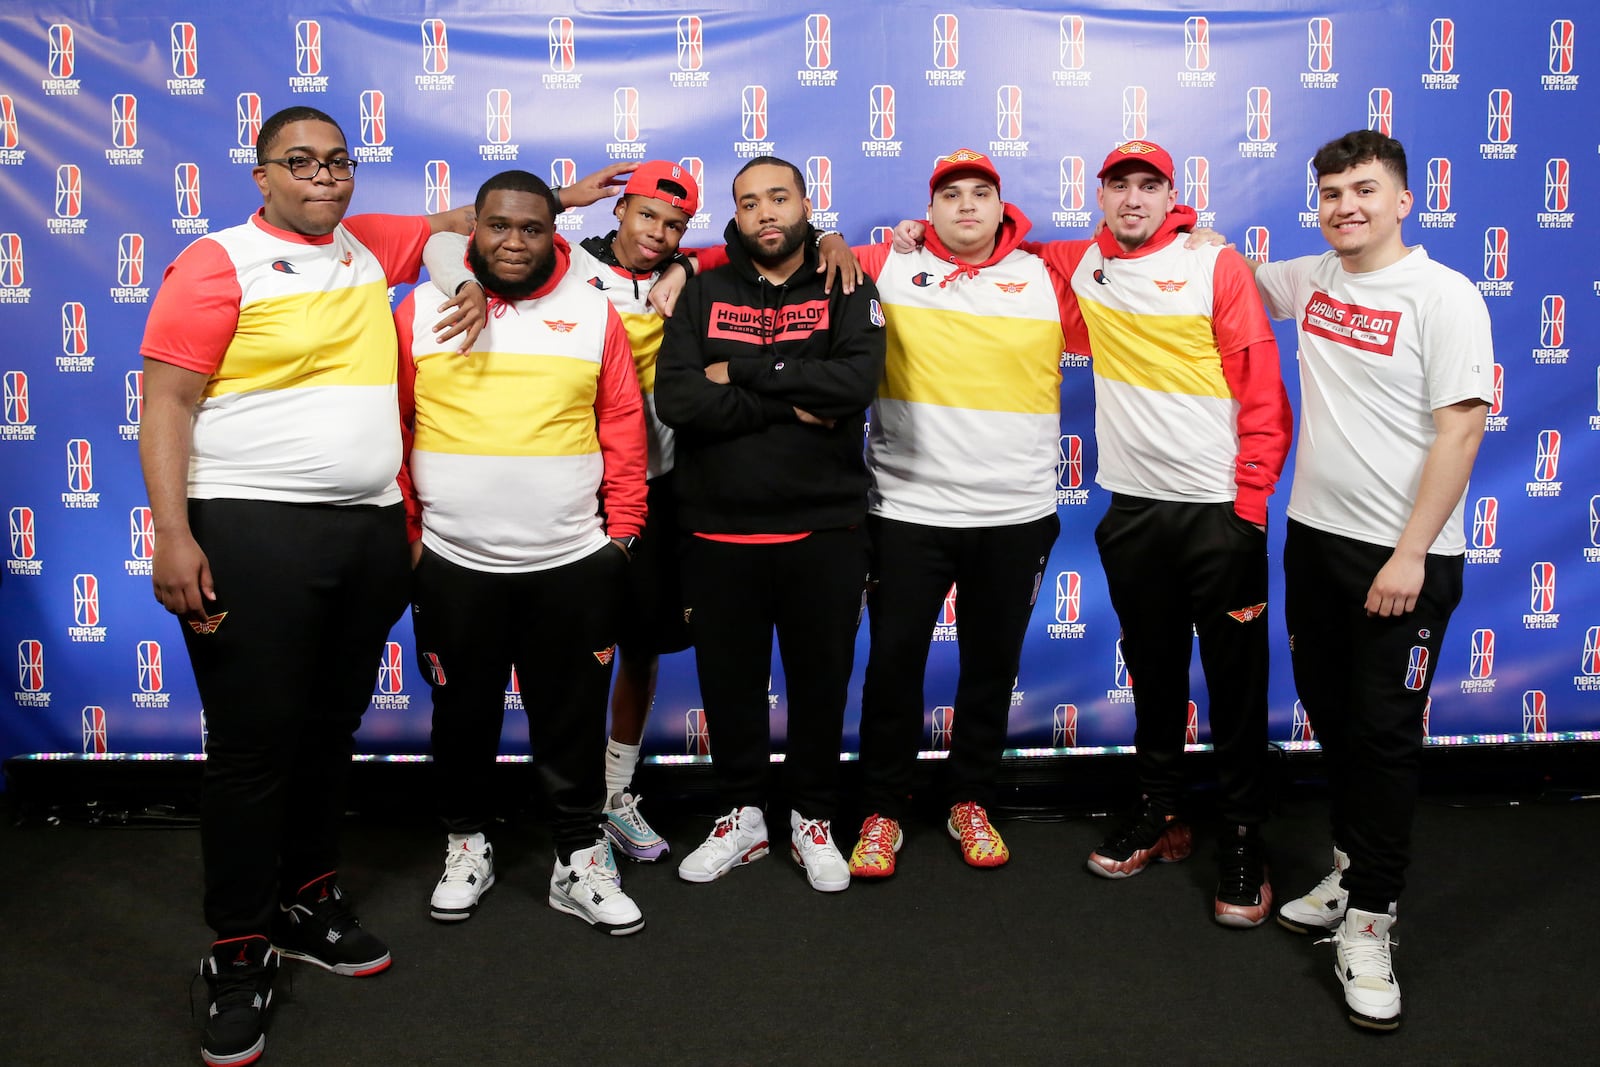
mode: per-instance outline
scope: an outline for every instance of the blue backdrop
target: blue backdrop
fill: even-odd
[[[0,684],[0,752],[200,752],[205,725],[176,624],[152,599],[148,574],[153,539],[136,457],[142,396],[137,345],[161,270],[193,237],[241,222],[260,202],[249,175],[260,118],[290,103],[317,106],[341,120],[361,166],[355,211],[423,212],[467,202],[491,172],[518,165],[563,183],[614,160],[671,157],[695,169],[707,190],[687,243],[714,242],[728,218],[730,179],[744,158],[775,152],[804,167],[817,220],[863,244],[926,206],[926,177],[935,156],[968,145],[997,158],[1007,197],[1032,215],[1035,237],[1084,237],[1095,217],[1093,169],[1114,142],[1155,138],[1182,162],[1180,195],[1254,256],[1279,258],[1321,251],[1307,161],[1318,144],[1351,128],[1380,127],[1407,143],[1416,202],[1406,238],[1479,282],[1494,321],[1497,398],[1469,496],[1468,588],[1438,663],[1428,729],[1435,743],[1589,737],[1600,728],[1600,387],[1595,354],[1600,265],[1576,224],[1597,200],[1598,74],[1585,74],[1576,43],[1599,23],[1574,3],[1461,1],[1448,5],[1338,0],[1296,13],[1277,1],[1156,11],[1107,0],[1046,12],[1003,3],[863,5],[728,2],[624,4],[261,2],[244,6],[103,1],[0,6],[0,319],[5,407],[0,429],[0,502],[10,525],[0,596],[0,647],[17,655],[13,685]],[[1100,513],[1087,360],[1063,359],[1059,538],[1012,696],[1011,744],[1025,750],[1129,746],[1133,706],[1091,533]],[[426,752],[430,704],[403,620],[379,665],[360,749],[378,753]],[[706,750],[691,656],[666,658],[646,750],[683,758]],[[953,599],[940,621],[927,682],[927,748],[948,746],[958,612]],[[1281,623],[1275,622],[1271,735],[1290,744],[1312,739],[1295,699]],[[607,202],[561,216],[572,239],[610,228]],[[1273,500],[1274,613],[1281,600],[1282,493]],[[1293,328],[1280,324],[1285,377],[1296,396]],[[508,715],[506,752],[526,752],[526,722]],[[1206,741],[1204,689],[1195,666],[1196,742]],[[775,666],[771,715],[781,730],[784,681]]]

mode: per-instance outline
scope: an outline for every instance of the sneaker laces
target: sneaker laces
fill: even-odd
[[[865,821],[859,836],[871,852],[888,853],[893,851],[898,828],[892,819],[874,814]]]
[[[830,825],[827,820],[803,819],[793,832],[801,838],[800,844],[802,849],[807,851],[826,848],[830,843]]]
[[[642,834],[651,833],[651,829],[638,810],[638,805],[643,796],[636,796],[626,793],[621,793],[618,807],[608,809],[607,814],[627,824],[628,827]]]
[[[1398,947],[1398,942],[1391,932],[1382,937],[1362,937],[1346,938],[1342,936],[1342,931],[1336,930],[1334,934],[1318,940],[1315,944],[1332,943],[1342,951],[1346,967],[1353,979],[1368,978],[1378,978],[1385,982],[1391,982],[1393,973],[1390,949]]]
[[[964,846],[994,843],[995,834],[983,808],[974,802],[968,802],[956,806],[954,816]]]
[[[619,874],[610,859],[609,846],[597,845],[591,852],[590,858],[578,872],[579,882],[600,897],[608,898],[622,892]],[[602,851],[605,857],[604,863],[600,858]]]
[[[1342,884],[1342,873],[1336,866],[1316,885],[1305,896],[1320,901],[1338,899],[1343,893]]]
[[[461,881],[478,872],[484,853],[470,851],[463,847],[449,846],[447,850],[446,868],[440,882]]]

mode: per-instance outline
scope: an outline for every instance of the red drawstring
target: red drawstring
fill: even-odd
[[[953,270],[940,281],[940,288],[946,287],[951,282],[962,276],[977,279],[980,275],[980,269],[976,266],[967,263],[956,261]]]

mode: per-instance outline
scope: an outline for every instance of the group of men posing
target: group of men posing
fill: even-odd
[[[1193,835],[1179,813],[1191,643],[1198,634],[1220,781],[1216,921],[1251,928],[1273,914],[1262,827],[1267,726],[1267,503],[1288,452],[1292,421],[1268,317],[1298,317],[1302,422],[1285,549],[1286,610],[1297,689],[1325,749],[1332,797],[1334,867],[1316,889],[1278,909],[1282,925],[1330,933],[1351,1021],[1390,1030],[1402,1017],[1388,939],[1407,862],[1427,687],[1463,577],[1462,505],[1493,382],[1488,313],[1472,285],[1400,238],[1411,201],[1400,143],[1365,130],[1332,141],[1315,155],[1326,255],[1259,265],[1189,231],[1195,214],[1176,202],[1171,155],[1148,140],[1119,144],[1099,171],[1104,226],[1092,239],[1035,243],[988,157],[963,148],[935,163],[926,224],[901,224],[904,252],[816,233],[799,170],[766,156],[738,172],[725,248],[678,251],[701,191],[675,163],[640,163],[622,187],[614,232],[570,246],[554,227],[558,212],[617,192],[622,165],[557,191],[523,170],[491,176],[468,210],[423,219],[345,215],[356,166],[333,119],[297,106],[262,123],[255,173],[264,207],[245,224],[194,242],[168,270],[146,327],[143,462],[157,529],[154,592],[180,618],[210,727],[202,812],[211,1005],[201,1054],[212,1065],[257,1059],[280,954],[359,977],[388,967],[388,947],[360,926],[338,884],[337,820],[355,731],[371,694],[371,665],[409,596],[419,662],[432,689],[436,805],[448,831],[445,870],[429,901],[435,919],[467,919],[494,881],[488,786],[512,668],[521,679],[536,762],[554,812],[550,905],[613,935],[643,928],[613,856],[658,861],[669,853],[630,789],[659,655],[693,646],[724,814],[677,872],[706,883],[767,854],[768,680],[774,633],[787,679],[788,735],[783,772],[792,857],[821,892],[894,874],[916,765],[930,633],[952,582],[961,617],[954,739],[937,784],[949,834],[970,866],[999,867],[1010,854],[989,818],[1020,650],[1054,539],[1061,352],[1092,354],[1100,483],[1112,500],[1096,534],[1135,695],[1139,810],[1087,858],[1091,873],[1117,879],[1190,854]],[[834,843],[844,709],[862,610],[871,621],[861,723],[862,823],[848,861]],[[426,245],[432,289],[413,291],[388,320],[387,285],[416,280]]]

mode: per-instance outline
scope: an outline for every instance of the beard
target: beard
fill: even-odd
[[[739,231],[740,243],[754,262],[764,266],[768,266],[781,263],[801,247],[807,236],[809,220],[802,218],[793,225],[779,228],[784,238],[777,251],[770,254],[764,252],[758,238]]]
[[[492,267],[479,251],[474,242],[470,242],[467,251],[468,264],[477,279],[485,289],[508,301],[515,301],[529,297],[547,282],[554,270],[556,259],[554,251],[541,263],[534,264],[532,273],[523,281],[512,282],[501,279],[493,273]]]

